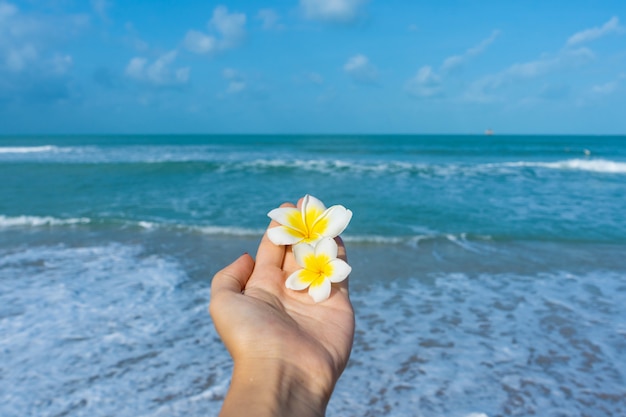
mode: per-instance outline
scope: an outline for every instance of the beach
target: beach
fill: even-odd
[[[243,252],[254,253],[272,208],[310,193],[330,204],[345,204],[355,215],[344,236],[352,272],[349,286],[358,324],[351,359],[328,406],[327,416],[619,416],[626,413],[626,221],[626,138],[586,136],[161,136],[0,137],[0,415],[5,416],[177,416],[217,416],[233,367],[207,312],[212,275]]]

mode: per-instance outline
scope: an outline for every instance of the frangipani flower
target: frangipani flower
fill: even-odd
[[[303,268],[298,270],[288,277],[285,283],[286,287],[293,290],[303,290],[308,288],[308,293],[316,303],[326,300],[330,296],[331,288],[331,283],[337,283],[343,281],[351,273],[351,268],[346,262],[341,259],[337,258],[338,246],[333,238],[324,238],[319,240],[315,247],[305,243],[299,244],[293,247],[293,251],[297,264]]]
[[[276,208],[267,214],[270,218],[281,224],[268,230],[268,237],[275,245],[294,245],[300,243],[314,244],[321,239],[326,237],[333,238],[339,235],[346,228],[352,217],[352,212],[341,205],[336,205],[327,209],[320,200],[307,194],[303,199],[301,208],[287,207]]]

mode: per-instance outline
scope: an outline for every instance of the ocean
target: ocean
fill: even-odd
[[[160,136],[64,136],[0,137],[0,414],[4,417],[43,416],[216,416],[229,383],[232,363],[213,327],[207,309],[212,275],[245,251],[253,253],[269,220],[265,214],[285,201],[295,202],[308,192],[330,205],[342,204],[355,213],[344,236],[351,266],[350,286],[357,322],[353,354],[328,406],[328,416],[442,416],[451,417],[542,416],[625,416],[626,404],[626,136],[412,136],[314,135]]]

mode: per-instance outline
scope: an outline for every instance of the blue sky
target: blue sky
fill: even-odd
[[[626,1],[442,1],[343,0],[189,1],[140,0],[0,0],[0,134],[165,133],[481,133],[489,127],[497,133],[626,134]]]

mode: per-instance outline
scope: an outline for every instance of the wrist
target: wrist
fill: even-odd
[[[242,405],[246,404],[246,409],[255,410],[255,416],[291,416],[314,417],[324,416],[326,408],[334,385],[332,377],[328,378],[306,372],[299,366],[280,359],[261,359],[245,361],[235,361],[231,385],[223,406],[220,416],[225,417],[232,415],[229,410],[239,410]]]

